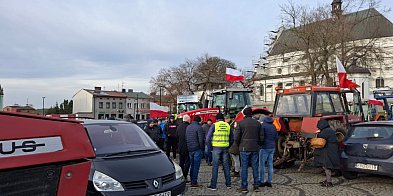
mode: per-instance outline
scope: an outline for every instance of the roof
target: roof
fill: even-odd
[[[148,99],[152,98],[148,95],[142,92],[125,92],[124,94],[129,98],[133,98],[144,99]]]
[[[87,89],[83,89],[90,93],[94,95],[92,96],[105,97],[111,97],[126,98],[126,95],[124,93],[115,91],[104,91],[102,90],[98,92],[100,93],[97,93],[93,90]]]
[[[393,121],[368,121],[370,122],[366,122],[354,124],[354,126],[360,126],[375,125],[388,125],[393,126]]]
[[[19,109],[32,110],[36,110],[36,109],[30,106],[25,106],[17,105],[14,105],[10,106],[5,106],[7,107]]]
[[[97,120],[85,119],[87,120],[82,120],[84,125],[95,124],[134,124],[126,121],[112,120]]]
[[[371,74],[370,70],[367,68],[362,67],[352,64],[351,65],[347,67],[346,72],[347,70],[348,74]]]
[[[344,24],[356,24],[351,31],[350,38],[346,41],[351,41],[375,38],[389,37],[393,36],[393,23],[391,22],[384,16],[374,8],[364,10],[360,11],[343,15]],[[287,53],[292,52],[299,50],[299,46],[302,42],[298,39],[293,30],[294,28],[286,29],[279,32],[277,40],[274,43],[270,51],[269,56]],[[305,26],[316,24],[312,23]],[[320,21],[318,22],[323,22],[328,20]]]

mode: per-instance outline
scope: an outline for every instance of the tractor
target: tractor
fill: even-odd
[[[224,88],[226,89],[215,90],[210,94],[206,96],[204,103],[204,108],[185,112],[182,113],[177,116],[178,118],[182,118],[182,116],[186,114],[190,116],[192,120],[196,115],[201,116],[203,123],[210,119],[214,122],[216,121],[216,116],[219,112],[225,115],[229,115],[233,119],[247,106],[251,106],[250,95],[253,92],[249,89],[243,88]],[[271,113],[267,109],[261,108],[253,108],[255,113],[264,113],[266,114]]]
[[[351,124],[364,121],[364,116],[359,94],[361,94],[355,89],[342,89],[337,87],[298,86],[288,89],[277,89],[277,93],[273,110],[274,119],[280,123],[280,130],[278,130],[280,135],[277,145],[275,167],[280,168],[291,166],[297,161],[301,161],[299,172],[309,160],[312,160],[313,154],[313,149],[310,144],[311,139],[317,136],[317,122],[321,119],[327,119],[332,129],[336,131],[336,136],[341,144]]]

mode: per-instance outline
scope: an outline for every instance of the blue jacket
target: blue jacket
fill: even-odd
[[[276,146],[276,142],[278,139],[279,135],[278,135],[276,127],[273,124],[273,119],[270,117],[266,117],[263,119],[262,128],[264,132],[264,140],[261,147],[264,149],[274,149]]]
[[[229,141],[230,139],[229,143],[229,147],[213,147],[212,144],[212,140],[213,134],[215,130],[215,124],[212,124],[211,127],[210,127],[206,137],[206,141],[205,141],[209,151],[214,150],[216,150],[229,149],[230,145],[231,147],[234,141],[233,135],[233,131],[231,128],[230,132]],[[219,121],[224,121],[222,120],[216,120]]]
[[[202,127],[199,123],[194,121],[186,128],[186,141],[189,153],[197,150],[204,150],[204,136]]]

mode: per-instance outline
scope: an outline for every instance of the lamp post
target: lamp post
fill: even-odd
[[[43,103],[42,108],[43,116],[45,116],[45,107],[44,109],[45,103],[45,98],[47,97],[42,97],[43,102],[41,103]]]
[[[159,86],[160,90],[160,95],[159,93],[160,99],[160,107],[162,104],[162,86]]]

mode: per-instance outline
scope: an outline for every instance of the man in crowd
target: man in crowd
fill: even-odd
[[[261,123],[256,120],[252,118],[252,110],[249,106],[243,110],[243,114],[246,115],[244,119],[238,123],[236,132],[235,141],[239,147],[241,163],[241,186],[239,191],[243,193],[248,193],[248,168],[249,160],[251,160],[251,164],[253,172],[254,188],[254,192],[259,192],[258,167],[258,156],[259,146],[264,139],[264,134]]]
[[[202,126],[200,125],[201,121],[201,117],[199,116],[195,116],[193,121],[186,129],[186,140],[189,153],[190,161],[190,165],[191,188],[197,188],[201,186],[198,183],[198,177],[200,166],[203,151],[205,146],[204,143],[204,136]]]
[[[165,125],[160,118],[159,120],[158,118],[157,122],[157,126],[160,128],[161,132],[160,143],[159,141],[160,145],[159,147],[163,150],[165,150],[165,144],[166,134],[164,133],[165,127]]]
[[[159,146],[159,140],[161,136],[161,132],[158,126],[157,126],[155,121],[151,119],[148,119],[147,121],[147,125],[144,130],[157,145]]]
[[[175,120],[173,115],[171,115],[168,122],[165,126],[165,130],[164,132],[166,136],[166,153],[168,157],[170,157],[170,153],[172,149],[173,160],[174,159],[176,159],[177,143],[176,132],[178,124],[177,123]]]
[[[212,164],[212,152],[208,150],[210,149],[205,146],[205,154],[206,162],[210,167]],[[202,127],[204,131],[205,139],[206,137],[208,132],[212,124],[212,120],[210,119],[208,119],[206,125],[205,123]]]
[[[224,116],[220,113],[216,115],[217,122],[213,124],[210,128],[206,138],[206,142],[208,149],[212,149],[213,161],[212,176],[210,185],[208,188],[211,190],[215,191],[217,187],[218,169],[219,165],[219,161],[221,158],[223,166],[225,178],[226,182],[225,183],[227,188],[231,188],[231,181],[229,161],[229,151],[228,153],[229,148],[233,142],[233,132],[230,126],[227,122],[224,122]]]
[[[187,177],[189,172],[190,164],[190,160],[189,155],[186,138],[186,130],[189,125],[191,121],[190,116],[186,115],[184,115],[183,118],[183,122],[177,127],[176,136],[178,140],[179,155],[180,161],[179,159],[179,164],[182,169],[183,175],[187,182],[188,182]]]
[[[260,119],[264,133],[264,140],[262,144],[261,148],[259,152],[259,158],[260,164],[259,162],[260,172],[260,186],[262,187],[266,186],[268,187],[272,187],[273,165],[273,159],[275,151],[276,143],[279,137],[277,131],[276,127],[273,124],[273,120],[271,117],[267,116],[261,116]],[[268,179],[265,183],[265,164],[267,160],[268,170]]]

